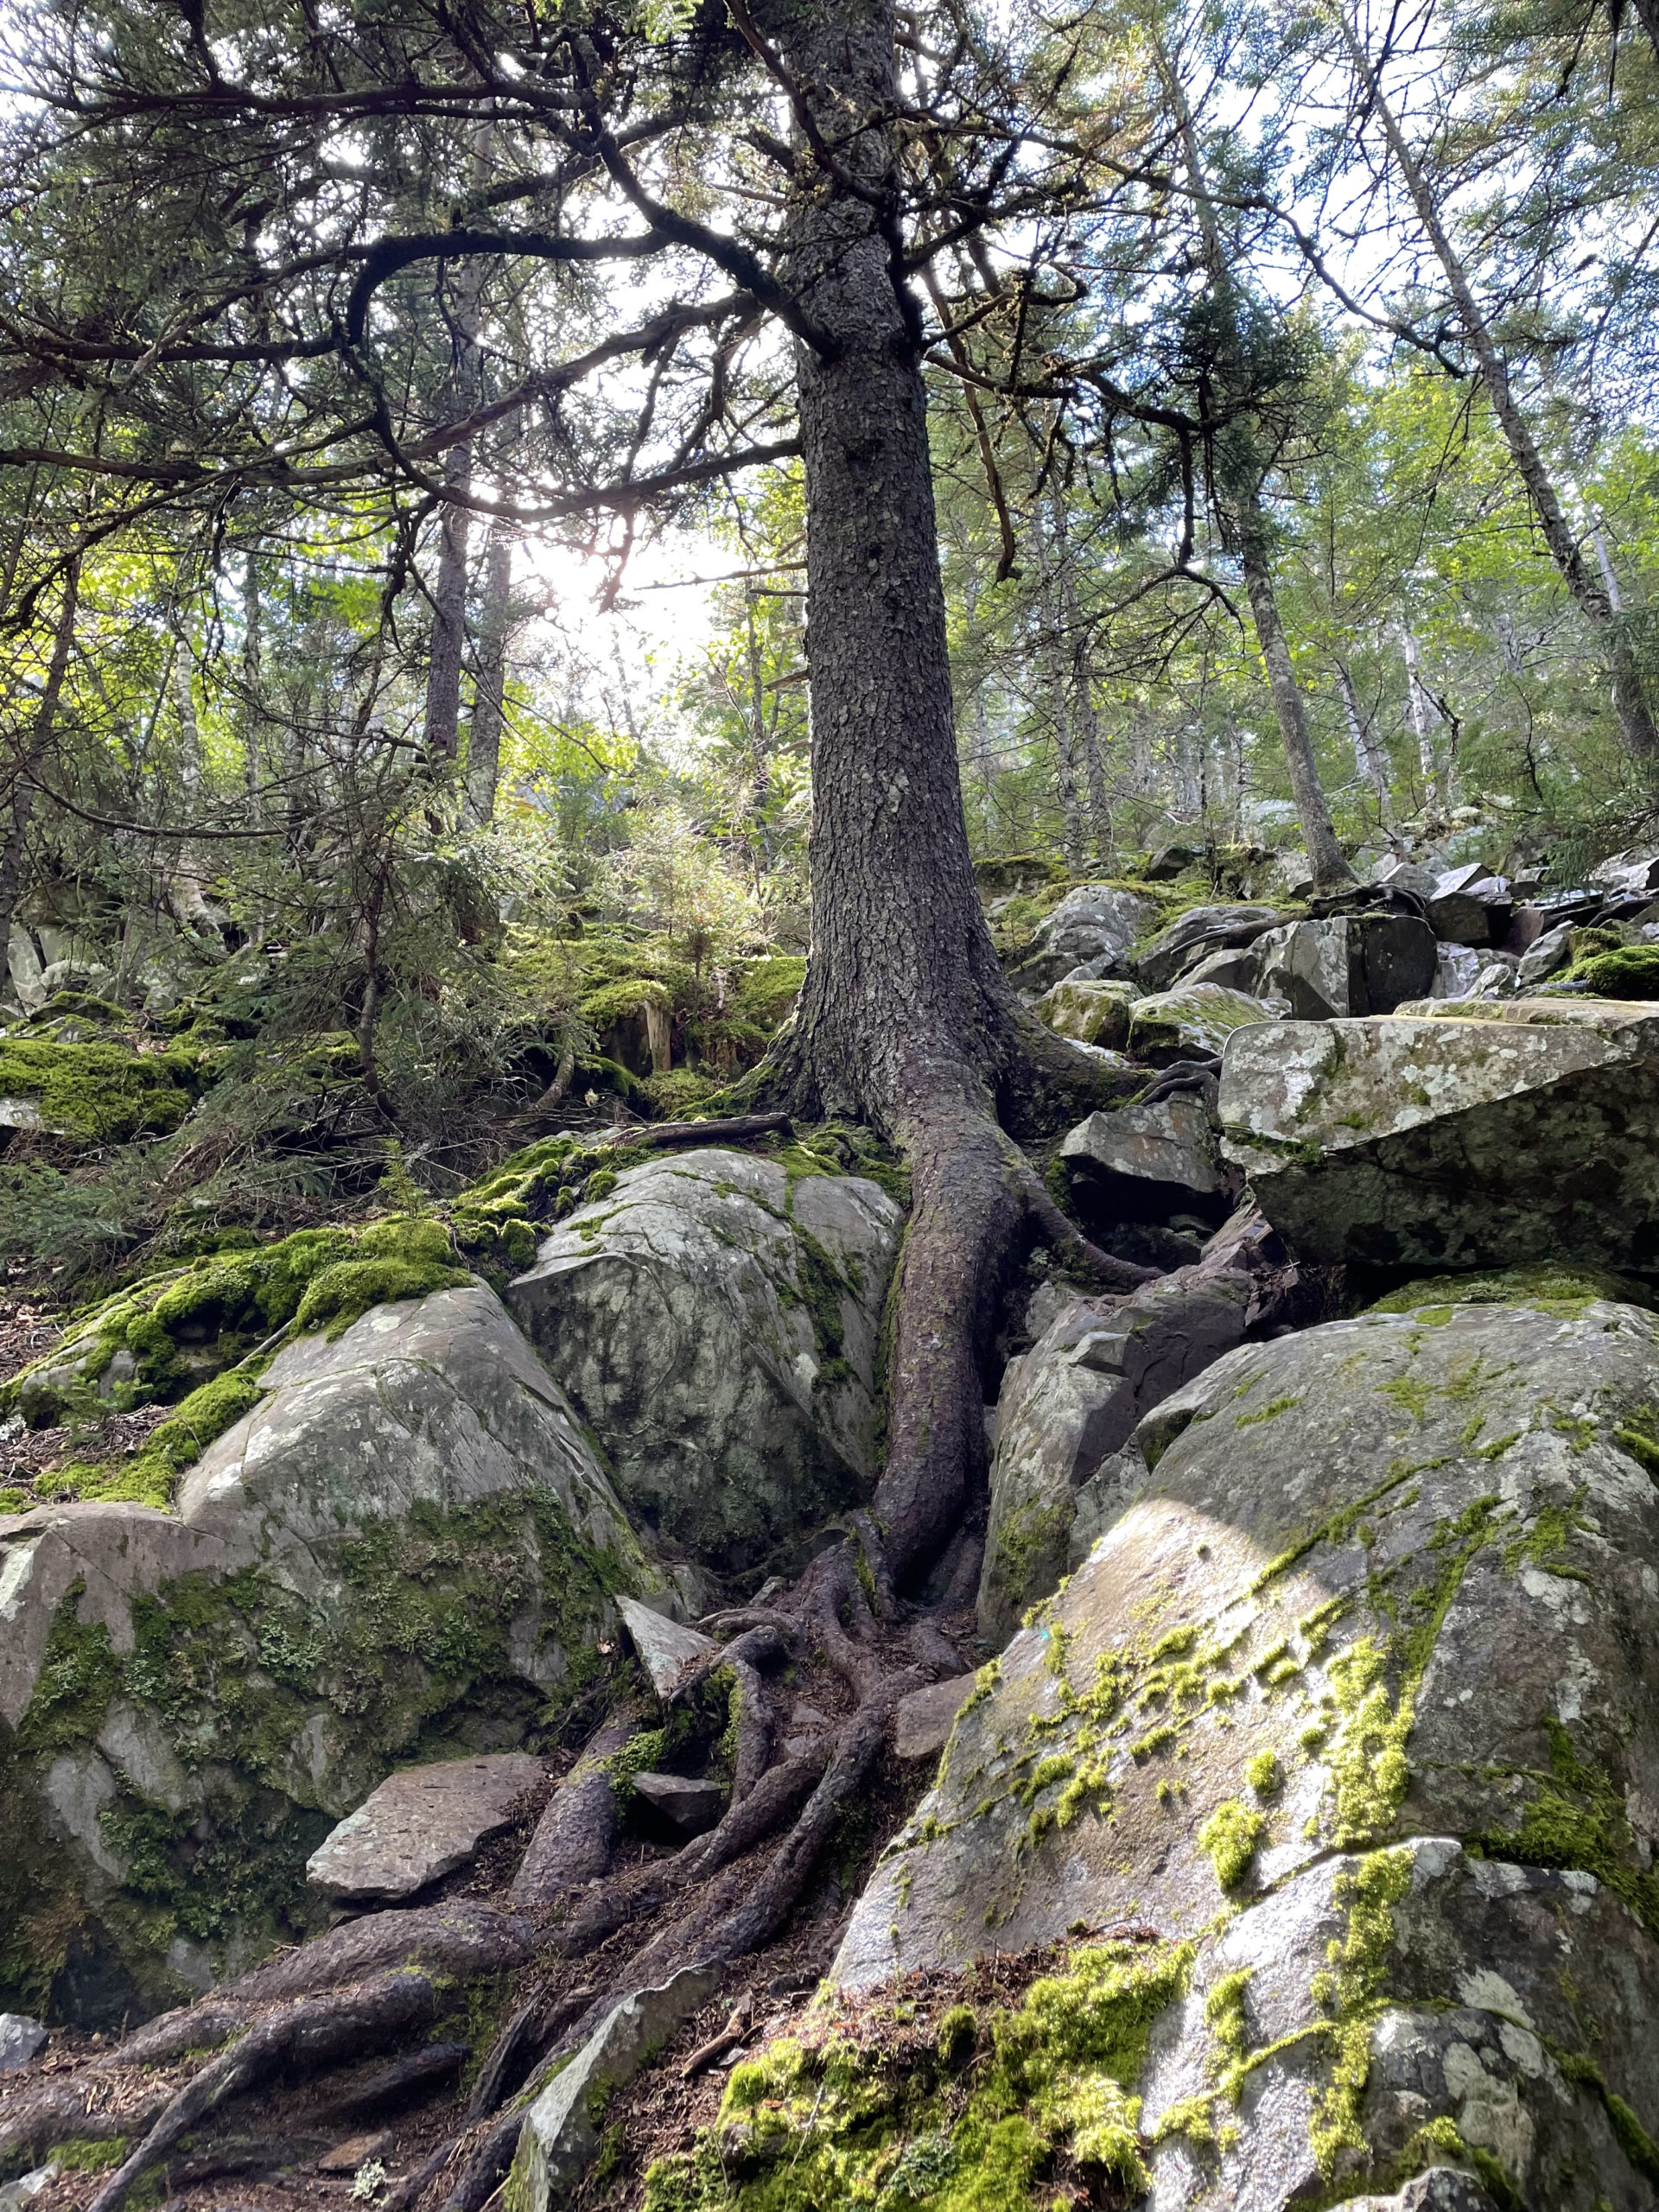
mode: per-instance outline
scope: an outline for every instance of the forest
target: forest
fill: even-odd
[[[1659,2163],[1659,92],[1656,0],[0,0],[0,2212],[372,2202],[389,2212],[799,2212],[1386,2204],[1396,2212],[1641,2212]]]

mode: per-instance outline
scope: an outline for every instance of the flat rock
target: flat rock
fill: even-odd
[[[552,2206],[564,2203],[597,2152],[600,2139],[594,2113],[602,2111],[607,2093],[629,2083],[678,2027],[718,1992],[721,1976],[717,1967],[688,1967],[661,1986],[637,1993],[614,2007],[575,2056],[541,2089],[525,2116],[504,2196],[518,2212],[550,2212]]]
[[[1140,1000],[1131,1009],[1129,1055],[1157,1067],[1182,1058],[1219,1057],[1233,1031],[1268,1019],[1268,1009],[1254,999],[1211,982],[1188,983]]]
[[[632,1775],[632,1785],[639,1797],[683,1834],[690,1836],[702,1834],[715,1824],[724,1808],[726,1794],[718,1782],[643,1770]]]
[[[388,1903],[404,1899],[473,1859],[483,1840],[509,1824],[517,1808],[543,1776],[541,1761],[524,1754],[502,1754],[461,1759],[401,1770],[387,1777],[359,1808],[335,1827],[307,1862],[306,1878],[326,1896]]]
[[[1262,904],[1234,904],[1201,906],[1187,910],[1141,948],[1134,960],[1136,976],[1149,991],[1161,991],[1195,963],[1214,950],[1246,946],[1284,918],[1281,910]]]
[[[1560,1259],[1640,1273],[1659,1263],[1659,1007],[1581,998],[1409,1003],[1389,1018],[1321,1024],[1269,1023],[1238,1035],[1228,1047],[1220,1084],[1224,1155],[1244,1169],[1264,1215],[1305,1258],[1466,1269]]]
[[[0,2012],[0,2073],[13,2070],[26,2065],[44,2046],[48,2040],[48,2031],[41,2022],[27,2015]]]
[[[969,1674],[944,1679],[906,1694],[897,1703],[893,1745],[898,1758],[906,1761],[937,1756],[949,1738],[959,1711],[974,1688],[976,1676]]]
[[[1373,1314],[1232,1351],[1144,1417],[1124,1449],[1141,1462],[1139,1485],[1066,1586],[1013,1641],[957,1726],[946,1770],[880,1861],[855,1909],[833,1973],[843,1991],[1127,1922],[1157,1930],[1150,1957],[1192,1945],[1133,2090],[1153,2145],[1154,2212],[1392,2192],[1408,2145],[1432,2122],[1493,2160],[1502,2200],[1573,2212],[1650,2207],[1652,2185],[1618,2109],[1659,2114],[1659,1903],[1649,1873],[1659,1827],[1659,1491],[1644,1464],[1658,1451],[1659,1316],[1611,1300],[1547,1299]],[[1247,2073],[1237,2105],[1215,2091],[1226,2005]],[[1364,1995],[1357,2050],[1329,2026],[1362,1957]]]
[[[326,2175],[354,2175],[361,2166],[372,2160],[384,2158],[393,2147],[395,2138],[390,2130],[382,2130],[375,2133],[360,2134],[346,2139],[331,2147],[316,2161],[316,2171]]]
[[[723,1576],[798,1571],[824,1522],[868,1497],[876,1471],[875,1370],[880,1315],[904,1216],[896,1202],[868,1179],[824,1174],[791,1177],[778,1162],[716,1147],[652,1160],[622,1173],[607,1198],[571,1215],[540,1248],[537,1266],[512,1284],[508,1299],[607,1453],[621,1497],[690,1559]]]
[[[667,1618],[638,1600],[622,1597],[618,1601],[618,1611],[639,1658],[659,1698],[666,1698],[686,1664],[713,1646],[712,1639],[693,1628]]]
[[[1110,1112],[1096,1111],[1070,1132],[1062,1142],[1059,1155],[1074,1174],[1085,1176],[1109,1212],[1124,1218],[1161,1219],[1171,1211],[1222,1201],[1228,1186],[1209,1113],[1201,1097],[1191,1092],[1180,1092],[1148,1104],[1127,1104]]]

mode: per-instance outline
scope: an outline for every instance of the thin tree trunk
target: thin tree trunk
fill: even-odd
[[[1353,874],[1338,842],[1319,775],[1302,693],[1296,681],[1264,550],[1266,518],[1253,495],[1245,505],[1241,534],[1241,557],[1247,592],[1316,886],[1323,887],[1353,882]]]
[[[1109,863],[1112,823],[1092,688],[1092,671],[1089,631],[1083,621],[1063,490],[1057,486],[1052,503],[1061,625],[1067,644],[1071,721],[1076,755],[1080,755],[1088,800],[1090,832],[1096,865],[1103,870]]]
[[[1316,886],[1326,889],[1354,882],[1353,874],[1340,849],[1319,779],[1303,696],[1296,679],[1278,609],[1268,556],[1270,530],[1254,455],[1247,452],[1225,492],[1232,513],[1226,518],[1238,553],[1293,789]],[[1224,304],[1233,298],[1232,269],[1217,224],[1191,111],[1179,75],[1160,43],[1157,51],[1160,72],[1175,114],[1217,302]]]
[[[1421,680],[1420,655],[1417,642],[1408,624],[1396,623],[1396,634],[1407,671],[1408,715],[1417,747],[1427,804],[1432,812],[1445,806],[1451,793],[1442,786],[1439,761],[1433,739],[1435,717],[1433,706]]]
[[[1056,788],[1060,810],[1062,853],[1067,870],[1072,876],[1082,874],[1084,864],[1084,834],[1071,721],[1069,671],[1059,613],[1058,567],[1064,558],[1063,540],[1043,531],[1040,508],[1032,519],[1039,574],[1039,664],[1054,734],[1056,754]]]
[[[186,818],[193,818],[200,807],[202,760],[200,729],[195,707],[191,664],[188,654],[180,654],[174,662],[174,690],[181,735],[181,798]],[[202,885],[207,870],[200,849],[187,842],[180,848],[167,883],[167,893],[178,918],[188,930],[202,933],[222,944],[219,928],[207,904]]]
[[[1509,379],[1508,369],[1445,225],[1427,176],[1408,143],[1365,47],[1340,6],[1336,19],[1370,105],[1376,112],[1423,231],[1440,261],[1492,408],[1537,518],[1550,556],[1580,611],[1603,636],[1611,676],[1615,710],[1625,745],[1634,756],[1659,762],[1659,738],[1631,643],[1601,579],[1588,566]]]
[[[27,838],[37,794],[35,778],[51,745],[72,649],[79,600],[79,562],[76,556],[67,564],[52,652],[39,701],[10,779],[11,806],[3,846],[0,844],[0,968],[6,958],[13,919],[21,894]]]
[[[1377,800],[1380,821],[1385,829],[1391,823],[1392,813],[1386,760],[1371,718],[1363,715],[1350,669],[1341,655],[1332,656],[1358,774],[1371,785]]]
[[[493,818],[499,774],[500,744],[503,731],[506,657],[511,628],[511,593],[513,535],[512,525],[499,518],[493,524],[486,546],[483,595],[480,618],[473,714],[469,731],[466,777],[467,817],[475,825],[487,825]]]

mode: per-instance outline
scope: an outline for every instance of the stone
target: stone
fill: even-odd
[[[1437,879],[1428,903],[1428,919],[1438,938],[1478,948],[1501,942],[1509,930],[1513,903],[1506,880],[1488,874],[1478,862],[1444,871]]]
[[[1129,1055],[1158,1067],[1180,1059],[1219,1057],[1233,1031],[1267,1019],[1267,1009],[1253,999],[1211,982],[1185,984],[1141,1000],[1131,1008]]]
[[[1437,943],[1437,965],[1435,980],[1430,995],[1444,1001],[1464,1000],[1474,994],[1483,966],[1481,954],[1471,947],[1446,943]]]
[[[353,2175],[371,2160],[384,2159],[393,2148],[395,2138],[390,2130],[355,2135],[334,2145],[316,2160],[316,2171],[327,2175]]]
[[[975,1677],[970,1674],[947,1678],[906,1694],[897,1704],[894,1729],[895,1756],[906,1762],[937,1756],[949,1738],[957,1714],[974,1687]]]
[[[48,2040],[48,2031],[41,2022],[24,2014],[0,2012],[0,2073],[14,2070],[26,2065],[44,2046]]]
[[[721,1974],[717,1967],[683,1967],[664,1985],[632,1994],[612,2009],[588,2042],[541,2089],[525,2115],[504,2196],[517,2212],[551,2212],[552,2206],[564,2202],[599,2151],[595,2112],[602,2111],[607,2094],[632,2081],[658,2049],[719,1990]]]
[[[32,2170],[0,2187],[0,2212],[22,2212],[44,2190],[58,2179],[62,2169],[59,2162],[54,2161],[42,2167]]]
[[[1058,902],[1038,925],[1031,945],[1009,978],[1022,995],[1037,996],[1084,963],[1098,976],[1123,970],[1130,948],[1156,920],[1156,906],[1134,894],[1098,882],[1077,885]]]
[[[638,1600],[624,1597],[618,1599],[618,1611],[637,1655],[659,1699],[666,1700],[686,1664],[713,1646],[712,1639],[683,1624],[667,1618]]]
[[[1067,1134],[1058,1153],[1073,1178],[1087,1183],[1090,1199],[1115,1218],[1162,1220],[1175,1211],[1224,1211],[1227,1185],[1209,1112],[1199,1096],[1185,1091],[1146,1104],[1126,1104],[1111,1112],[1096,1111]]]
[[[1071,1301],[1028,1352],[1008,1362],[999,1397],[990,1478],[990,1508],[977,1601],[980,1632],[998,1645],[1014,1632],[1029,1605],[1051,1594],[1065,1571],[1078,1492],[1119,1448],[1150,1408],[1243,1340],[1251,1293],[1247,1274],[1188,1267],[1109,1304],[1082,1297]]]
[[[1435,939],[1429,925],[1414,916],[1402,912],[1338,913],[1321,919],[1297,922],[1267,932],[1254,944],[1256,995],[1282,1001],[1293,1018],[1319,1020],[1392,1012],[1401,1001],[1428,995],[1437,975]]]
[[[1587,870],[1588,880],[1615,893],[1628,896],[1659,891],[1659,855],[1643,854],[1635,849],[1617,853]]]
[[[1204,957],[1216,950],[1247,946],[1284,918],[1279,909],[1260,904],[1236,904],[1198,906],[1188,910],[1139,950],[1135,960],[1135,976],[1148,991],[1161,991]]]
[[[1391,1267],[1469,1268],[1561,1259],[1639,1273],[1659,1264],[1659,1007],[1583,998],[1408,1003],[1391,1017],[1325,1024],[1268,1023],[1237,1036],[1230,1046],[1220,1077],[1224,1155],[1244,1170],[1263,1214],[1303,1257]]]
[[[568,1700],[594,1667],[593,1646],[613,1635],[620,1591],[676,1607],[677,1590],[635,1535],[569,1402],[492,1291],[479,1283],[366,1313],[331,1344],[316,1336],[285,1345],[264,1372],[268,1395],[186,1474],[175,1512],[111,1501],[51,1505],[0,1520],[0,1721],[16,1733],[0,1815],[0,1923],[60,1930],[33,1968],[52,1984],[52,2016],[100,2028],[143,2018],[308,1932],[326,1910],[303,1869],[327,1834],[393,1770],[421,1754],[466,1758],[517,1751],[552,1700]],[[210,1896],[219,1866],[235,1866],[234,1909],[220,1913]],[[137,1886],[125,1838],[136,1822],[149,1860]],[[33,1987],[0,1978],[0,2004]]]
[[[642,1770],[631,1776],[632,1788],[639,1798],[684,1836],[696,1836],[715,1826],[724,1808],[725,1794],[719,1782]]]
[[[1436,872],[1394,854],[1379,860],[1371,868],[1370,880],[1374,885],[1409,893],[1427,902],[1433,894],[1436,880]]]
[[[1130,1006],[1141,995],[1136,986],[1125,981],[1067,979],[1052,987],[1036,1005],[1037,1016],[1054,1033],[1080,1043],[1098,1046],[1109,1050],[1120,1049],[1128,1038]]]
[[[1563,923],[1538,935],[1522,956],[1517,972],[1518,988],[1524,993],[1564,969],[1572,960],[1572,929]]]
[[[10,926],[7,955],[7,969],[12,986],[24,1013],[33,1013],[44,1004],[48,994],[42,982],[42,966],[29,932],[15,923]]]
[[[781,1163],[712,1147],[649,1161],[623,1173],[607,1197],[574,1213],[540,1248],[536,1266],[510,1286],[509,1300],[607,1453],[621,1497],[650,1526],[716,1575],[796,1572],[826,1522],[868,1497],[876,1470],[875,1370],[880,1317],[904,1215],[896,1202],[866,1179],[823,1174],[791,1177]]]
[[[1015,1637],[958,1717],[944,1767],[859,1898],[832,1973],[843,1993],[1065,1936],[1075,1926],[1152,1929],[1143,1955],[1185,1960],[1135,2091],[1153,2149],[1153,2205],[1268,2204],[1389,2191],[1413,2143],[1489,2158],[1508,2202],[1635,2212],[1652,2197],[1619,2113],[1659,2114],[1659,1575],[1658,1316],[1617,1300],[1546,1298],[1370,1314],[1230,1351],[1142,1419],[1124,1450],[1141,1462],[1140,1483],[1068,1585]],[[1236,2107],[1217,2081],[1239,2061]]]
[[[473,1860],[483,1841],[505,1827],[543,1776],[540,1760],[518,1753],[455,1760],[399,1770],[380,1783],[359,1808],[333,1830],[306,1863],[307,1879],[326,1897],[386,1903],[401,1901]]]

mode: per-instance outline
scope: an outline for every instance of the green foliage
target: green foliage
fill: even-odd
[[[1611,999],[1641,1001],[1659,999],[1659,945],[1643,944],[1623,946],[1576,960],[1567,972],[1567,980],[1586,983],[1598,995]]]
[[[192,1057],[178,1052],[138,1055],[121,1046],[99,1043],[54,1043],[0,1033],[0,1096],[24,1101],[37,1113],[41,1128],[93,1145],[121,1144],[140,1135],[161,1135],[177,1128],[190,1109],[197,1073]]]
[[[1405,1313],[1465,1304],[1535,1306],[1569,1315],[1580,1313],[1589,1300],[1602,1300],[1634,1304],[1654,1311],[1659,1295],[1649,1284],[1602,1270],[1549,1263],[1507,1269],[1421,1278],[1376,1300],[1369,1310],[1379,1313]]]
[[[118,1669],[107,1628],[100,1622],[84,1624],[78,1611],[87,1586],[79,1580],[65,1593],[55,1611],[33,1694],[16,1731],[17,1746],[25,1752],[48,1751],[79,1744],[95,1735],[118,1687]]]

